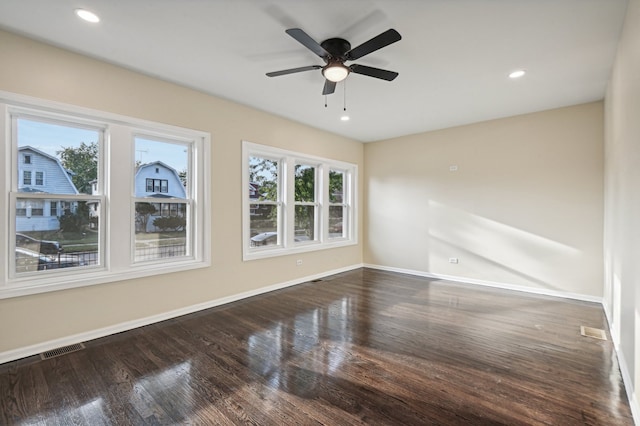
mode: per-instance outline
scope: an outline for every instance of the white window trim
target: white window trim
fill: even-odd
[[[4,200],[10,205],[0,209],[0,258],[3,263],[0,274],[0,299],[47,292],[207,267],[211,265],[210,198],[210,151],[211,137],[209,133],[120,115],[12,93],[0,91],[0,135],[5,139],[5,150],[0,149],[0,163],[14,175],[20,168],[17,151],[11,140],[11,114],[22,113],[40,118],[85,123],[93,127],[103,126],[107,131],[99,154],[105,163],[99,168],[98,177],[103,183],[100,194],[92,196],[82,195],[83,200],[87,198],[99,200],[101,208],[100,216],[105,234],[100,243],[100,250],[104,257],[101,266],[48,271],[44,274],[22,274],[18,277],[10,276],[15,262],[15,255],[13,235],[15,231],[15,213],[15,198],[21,195],[12,193],[16,177],[6,173],[0,175],[0,187],[5,192]],[[174,140],[189,140],[193,150],[191,172],[193,176],[201,176],[202,180],[193,178],[190,190],[199,213],[191,225],[192,251],[191,255],[172,262],[146,262],[132,263],[131,249],[120,250],[124,245],[115,241],[133,241],[129,228],[132,221],[133,192],[124,191],[118,196],[116,188],[132,188],[133,168],[135,161],[133,135],[138,133],[163,135]],[[127,137],[131,145],[131,150],[109,150],[112,137]],[[131,167],[122,167],[110,172],[110,164],[131,164]],[[47,197],[73,199],[73,195],[54,196]]]
[[[357,204],[358,196],[357,192],[358,166],[351,163],[319,157],[259,144],[243,141],[242,148],[242,164],[243,230],[242,235],[243,261],[247,261],[354,245],[358,244]],[[279,226],[282,230],[279,236],[279,244],[275,245],[255,248],[250,247],[250,205],[255,203],[250,200],[249,157],[257,156],[276,160],[280,159],[279,187],[280,191],[278,204],[282,210]],[[316,203],[297,203],[301,204],[316,204],[316,220],[317,236],[316,240],[307,242],[295,242],[294,217],[296,203],[294,199],[294,170],[295,164],[313,165],[316,169]],[[345,172],[344,192],[344,203],[347,207],[347,231],[345,237],[329,238],[328,227],[328,213],[329,199],[328,188],[329,170],[339,170]]]
[[[347,208],[347,215],[349,211],[349,206],[345,200],[350,200],[350,195],[349,193],[351,186],[350,178],[351,179],[355,178],[348,172],[350,171],[341,168],[335,167],[331,167],[327,169],[327,173],[325,179],[326,182],[329,182],[329,176],[331,171],[339,172],[343,174],[343,203],[335,203],[330,201],[330,193],[327,202],[327,214],[323,217],[324,222],[323,225],[325,229],[329,230],[329,209],[332,207],[338,207]],[[342,237],[332,237],[334,238],[327,237],[331,240],[339,240],[344,238],[344,231]]]
[[[301,160],[301,156],[296,154],[293,165],[293,176],[291,181],[294,185],[290,188],[286,188],[291,191],[292,195],[290,218],[292,218],[291,222],[295,222],[295,208],[298,206],[314,206],[314,240],[295,242],[295,228],[291,236],[293,245],[298,246],[320,244],[322,240],[322,229],[324,229],[320,219],[323,216],[321,212],[323,197],[323,175],[322,171],[325,164],[312,161]],[[314,167],[314,201],[310,202],[295,201],[295,165]],[[287,158],[294,158],[290,156]]]

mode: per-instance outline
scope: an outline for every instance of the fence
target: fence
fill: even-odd
[[[137,247],[135,251],[135,261],[151,260],[163,258],[182,256],[186,255],[186,244],[176,244],[174,245],[153,246]],[[84,252],[79,252],[69,253],[68,256],[73,256],[73,258],[78,260],[79,265],[86,266],[95,265],[99,264],[99,256],[98,251],[86,251]],[[60,256],[67,256],[67,254],[63,254]],[[55,254],[53,257],[56,258]]]

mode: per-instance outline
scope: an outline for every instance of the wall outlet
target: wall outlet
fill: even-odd
[[[299,260],[296,260],[296,266],[301,266],[303,262],[301,259],[297,259]]]
[[[459,259],[457,258],[449,258],[449,263],[456,264],[460,263],[459,262]]]

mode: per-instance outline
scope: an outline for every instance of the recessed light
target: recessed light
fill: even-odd
[[[516,70],[510,73],[509,76],[510,78],[515,79],[519,78],[525,75],[526,73],[526,71],[521,69],[522,70]]]
[[[340,120],[343,121],[349,121],[350,119],[351,118],[347,115],[344,115],[340,117]]]
[[[88,22],[94,23],[98,23],[101,19],[94,13],[85,9],[75,9],[75,14],[80,18]]]

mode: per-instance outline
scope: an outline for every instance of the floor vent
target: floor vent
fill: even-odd
[[[321,279],[315,279],[313,280],[309,281],[313,283],[324,281]]]
[[[607,340],[606,334],[604,330],[603,329],[599,329],[583,326],[580,327],[581,333],[581,335],[586,337],[590,337],[602,340]]]
[[[83,343],[80,343],[62,347],[47,351],[40,354],[41,359],[44,360],[53,358],[84,349],[85,347]]]

